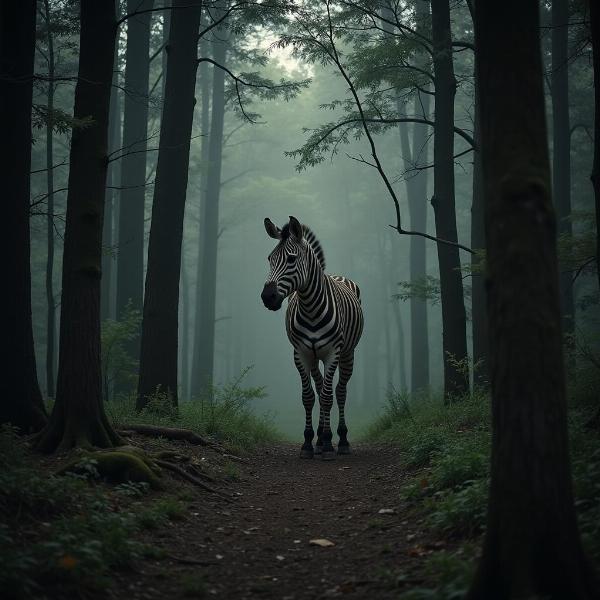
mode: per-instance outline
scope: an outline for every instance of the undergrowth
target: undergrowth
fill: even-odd
[[[243,386],[243,382],[249,371],[247,367],[234,381],[220,386],[211,385],[199,398],[187,401],[180,401],[179,406],[174,406],[170,395],[158,388],[150,398],[147,405],[140,413],[135,410],[135,398],[131,397],[117,399],[106,404],[106,411],[118,428],[130,424],[148,424],[160,426],[188,428],[200,434],[211,436],[218,441],[224,443],[233,451],[239,451],[262,444],[274,441],[279,437],[271,418],[267,415],[259,416],[253,411],[252,402],[265,397],[264,387]]]
[[[131,568],[137,560],[149,556],[160,558],[157,548],[140,542],[138,534],[151,522],[156,528],[171,520],[183,518],[183,505],[171,498],[140,498],[148,493],[148,485],[129,483],[110,488],[96,482],[97,473],[91,460],[81,475],[54,476],[40,470],[38,460],[30,457],[23,443],[12,429],[5,427],[0,432],[0,588],[3,598],[11,599],[87,597],[106,588],[112,570]]]
[[[432,554],[425,562],[423,577],[432,587],[412,589],[401,596],[404,600],[444,600],[464,598],[473,574],[476,554],[485,531],[489,484],[489,465],[491,441],[490,399],[485,391],[477,390],[473,394],[446,405],[439,396],[426,394],[411,395],[399,393],[390,394],[385,410],[367,431],[367,439],[398,443],[409,481],[403,485],[401,495],[427,528],[447,540],[452,548]],[[582,540],[589,555],[596,560],[600,560],[600,440],[584,427],[597,408],[597,392],[589,392],[598,389],[598,372],[578,373],[577,384],[570,387],[569,428],[574,490]]]

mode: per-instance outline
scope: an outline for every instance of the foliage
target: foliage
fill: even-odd
[[[459,545],[458,551],[434,553],[427,563],[427,580],[435,584],[431,587],[414,589],[402,595],[403,600],[463,598],[469,584],[473,567],[473,543],[479,542],[486,525],[489,484],[489,456],[491,444],[491,429],[489,399],[484,391],[477,389],[475,393],[450,404],[445,404],[439,396],[422,394],[417,396],[395,393],[389,394],[384,412],[370,428],[367,437],[396,442],[411,479],[402,486],[402,496],[414,509],[430,530]],[[579,385],[571,387],[569,422],[574,491],[581,535],[589,555],[600,559],[600,444],[597,436],[590,435],[586,425],[590,417],[597,409],[597,392],[600,373],[592,363],[578,375]]]
[[[119,321],[107,319],[102,323],[101,338],[101,352],[103,391],[105,401],[111,399],[111,391],[116,384],[126,385],[130,386],[134,384],[137,376],[138,363],[127,350],[127,343],[135,340],[139,335],[142,316],[139,310],[133,308],[129,301]]]
[[[127,482],[111,488],[96,484],[98,473],[92,460],[77,475],[55,476],[39,469],[39,459],[31,460],[23,443],[12,429],[4,427],[0,432],[0,579],[3,598],[26,599],[36,597],[87,597],[106,589],[112,570],[130,568],[136,560],[148,556],[160,559],[160,551],[139,541],[141,530],[159,528],[171,521],[185,518],[184,504],[167,495],[157,499],[145,498],[149,491],[148,484]]]
[[[142,412],[135,411],[135,400],[131,398],[118,399],[108,404],[106,408],[108,414],[118,427],[131,423],[142,423],[163,426],[176,426],[190,429],[202,435],[209,435],[227,444],[233,450],[244,449],[277,439],[277,434],[271,420],[266,416],[257,416],[252,409],[251,402],[265,397],[264,387],[246,387],[242,385],[243,381],[250,369],[246,368],[234,381],[221,386],[212,384],[200,398],[191,401],[181,402],[178,407],[174,407],[169,395],[159,390],[151,396],[150,401]]]

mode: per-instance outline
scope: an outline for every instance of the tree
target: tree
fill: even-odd
[[[433,59],[435,87],[434,162],[434,194],[431,202],[434,209],[436,234],[441,239],[453,242],[458,242],[456,223],[454,165],[454,100],[456,85],[453,66],[449,0],[431,0]],[[469,390],[468,371],[459,365],[467,360],[466,315],[464,304],[461,265],[458,246],[437,243],[439,266],[443,329],[444,379],[444,397],[463,394]]]
[[[208,166],[208,156],[210,129],[210,76],[207,62],[202,62],[199,67],[201,91],[201,130],[202,134],[200,158],[201,170],[200,174],[199,221],[196,272],[195,294],[196,316],[194,322],[194,332],[191,369],[190,392],[191,397],[197,397],[202,393],[201,360],[201,348],[203,344],[201,326],[199,315],[202,311],[202,277],[203,261],[202,257],[204,225],[205,218],[204,214],[206,201]],[[207,57],[209,52],[207,40],[203,39],[200,45],[200,52],[202,57]]]
[[[2,313],[2,346],[0,382],[0,423],[11,423],[26,432],[42,428],[47,420],[37,379],[31,310],[30,240],[29,218],[31,147],[32,143],[31,116],[36,29],[36,0],[28,0],[19,3],[4,2],[0,6],[0,115],[5,142],[0,148],[0,164],[6,209],[3,216],[5,229],[0,242],[3,256],[7,257],[3,271],[3,280],[5,287],[4,301],[6,306]]]
[[[427,301],[413,294],[410,299],[411,363],[411,390],[416,392],[429,386],[429,334]],[[411,227],[412,231],[427,231],[427,193],[428,171],[424,170],[407,176],[405,180]],[[403,156],[408,163],[414,167],[421,162],[426,162],[428,152],[427,135],[427,126],[413,123],[412,146],[409,141],[408,123],[400,125],[402,152]],[[427,272],[425,239],[420,236],[411,236],[409,251],[409,268],[411,283],[426,279]],[[417,0],[415,4],[416,20],[416,31],[421,35],[426,35],[430,19],[430,9],[428,0]],[[430,99],[430,86],[426,85],[423,93],[416,92],[414,102],[414,114],[429,119]],[[426,67],[426,60],[422,52],[419,61],[421,67]]]
[[[140,370],[136,407],[141,410],[158,388],[171,395],[173,403],[177,405],[177,360],[179,285],[184,212],[187,186],[189,155],[195,98],[195,83],[198,60],[197,47],[201,8],[200,0],[174,0],[172,5],[164,99],[149,241],[141,339]]]
[[[599,597],[589,565],[582,552],[573,501],[568,445],[556,244],[556,222],[552,203],[540,49],[538,1],[508,0],[500,3],[478,2],[476,9],[477,80],[479,87],[482,161],[484,180],[493,432],[491,466],[491,484],[486,534],[480,564],[468,598],[487,600],[536,597],[582,599]],[[511,21],[511,28],[498,26]]]
[[[100,349],[100,292],[104,199],[107,168],[108,121],[115,41],[117,27],[114,3],[81,0],[79,66],[75,92],[74,119],[92,118],[86,128],[76,127],[72,132],[63,261],[58,382],[55,406],[48,424],[37,440],[38,448],[44,451],[64,450],[76,446],[90,446],[109,447],[121,441],[105,416],[102,399]]]
[[[552,72],[551,81],[553,149],[552,158],[552,185],[557,215],[558,231],[559,235],[572,236],[571,214],[571,158],[571,132],[569,110],[569,62],[568,43],[569,21],[569,0],[552,0]],[[572,274],[568,269],[564,269],[560,276],[561,310],[563,317],[563,325],[565,332],[572,333],[574,329],[574,304]]]
[[[483,269],[483,259],[485,251],[485,233],[483,179],[481,157],[479,91],[475,76],[474,89],[474,138],[475,142],[473,168],[471,222],[471,247],[474,252],[471,257],[472,305],[473,378],[474,384],[481,386],[487,386],[489,381],[488,356],[488,341],[485,284]],[[469,3],[473,23],[476,17],[473,4]],[[477,52],[475,52],[475,64],[477,61]]]
[[[594,81],[594,154],[591,178],[594,191],[595,207],[596,231],[600,233],[600,9],[595,2],[589,1],[590,21],[590,26],[592,42]],[[597,233],[596,242],[596,270],[600,289],[600,234]]]
[[[193,377],[200,389],[208,387],[212,380],[214,363],[215,314],[219,217],[219,203],[221,184],[223,131],[225,108],[225,72],[217,68],[213,74],[211,122],[208,150],[208,166],[206,182],[206,191],[202,216],[202,236],[200,240],[202,247],[202,267],[200,281],[202,293],[199,299],[201,309],[197,314],[199,337],[197,338],[195,366],[197,370]],[[220,66],[225,64],[227,52],[227,42],[222,35],[218,35],[213,44],[213,58]]]
[[[130,16],[127,20],[127,41],[125,63],[123,137],[123,149],[121,163],[121,193],[119,207],[119,246],[117,270],[116,315],[120,319],[130,301],[132,309],[141,310],[143,305],[144,277],[144,218],[146,187],[147,125],[148,121],[150,25],[154,0],[127,0],[127,11]],[[130,343],[128,348],[133,358],[137,359],[139,355],[139,337]]]

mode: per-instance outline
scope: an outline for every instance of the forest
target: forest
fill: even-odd
[[[221,597],[225,599],[600,600],[600,6],[596,0],[23,0],[0,2],[0,166],[7,227],[0,239],[5,262],[0,369],[0,597],[10,599],[138,600]]]

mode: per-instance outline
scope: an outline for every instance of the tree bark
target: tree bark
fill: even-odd
[[[116,317],[121,318],[129,302],[134,310],[142,310],[144,285],[144,222],[146,169],[147,129],[148,118],[150,26],[152,12],[145,12],[153,8],[154,0],[128,0],[127,7],[128,13],[142,12],[129,18],[127,24],[127,43],[126,52],[123,136],[123,153],[121,175],[121,195],[119,215],[119,243],[116,302]],[[139,358],[139,337],[127,344],[127,351],[135,358]]]
[[[434,211],[437,237],[454,242],[458,241],[456,222],[454,167],[454,99],[456,88],[453,65],[451,39],[449,0],[431,0],[432,18],[433,58],[435,85],[434,165],[434,196],[431,200]],[[468,358],[466,336],[466,324],[460,256],[458,247],[437,243],[439,265],[443,331],[444,380],[444,395],[446,399],[469,392],[469,375],[464,366]]]
[[[174,0],[171,18],[164,100],[149,242],[142,328],[140,370],[137,399],[137,407],[140,411],[147,403],[150,395],[158,390],[170,394],[173,403],[177,405],[177,361],[179,286],[184,213],[188,175],[189,154],[195,99],[194,95],[197,64],[197,45],[201,8],[200,0]]]
[[[558,233],[570,236],[572,232],[570,190],[571,186],[570,165],[570,142],[571,136],[570,127],[568,80],[568,40],[569,0],[552,0],[552,74],[551,81],[553,140],[553,153],[552,176],[553,192],[557,215]],[[574,332],[574,323],[575,309],[574,304],[572,274],[567,268],[562,268],[560,275],[561,310],[564,332],[569,333]]]
[[[211,383],[213,375],[214,357],[216,287],[219,217],[219,202],[221,183],[222,147],[225,106],[224,87],[224,72],[220,69],[214,69],[213,76],[212,109],[208,156],[209,169],[207,174],[203,232],[202,237],[202,270],[200,282],[202,286],[201,309],[197,314],[199,325],[198,361],[196,365],[198,376],[197,385],[202,389]],[[227,49],[226,42],[220,36],[213,44],[213,57],[218,64],[225,64]]]
[[[596,269],[599,287],[600,289],[600,233],[600,190],[600,7],[592,0],[589,3],[591,36],[592,40],[594,81],[594,153],[591,180],[594,192],[596,227],[597,234],[596,239]]]
[[[100,352],[100,289],[104,200],[107,166],[108,119],[116,29],[115,7],[113,2],[98,2],[94,0],[82,0],[78,79],[75,91],[74,118],[92,117],[93,123],[85,128],[75,128],[72,133],[63,262],[59,360],[56,401],[50,421],[38,439],[38,448],[44,451],[65,450],[75,446],[91,446],[108,447],[121,441],[105,416],[102,400]]]
[[[0,145],[0,172],[6,209],[3,215],[3,234],[0,238],[0,249],[4,257],[3,282],[7,291],[4,295],[5,307],[2,312],[2,352],[0,358],[0,423],[11,423],[24,432],[39,430],[45,424],[46,416],[37,378],[31,310],[30,235],[29,222],[31,147],[32,143],[31,114],[36,26],[36,1],[25,0],[18,3],[6,2],[0,3],[0,114],[4,143]]]
[[[536,0],[506,0],[502,2],[478,2],[476,24],[477,76],[480,93],[482,162],[484,175],[487,252],[487,277],[492,397],[492,426],[491,486],[487,526],[481,561],[468,598],[492,600],[520,598],[583,599],[600,597],[580,544],[573,501],[569,459],[556,245],[556,223],[552,203],[545,117],[542,66],[539,43],[539,6]],[[509,29],[497,24],[511,22]]]

